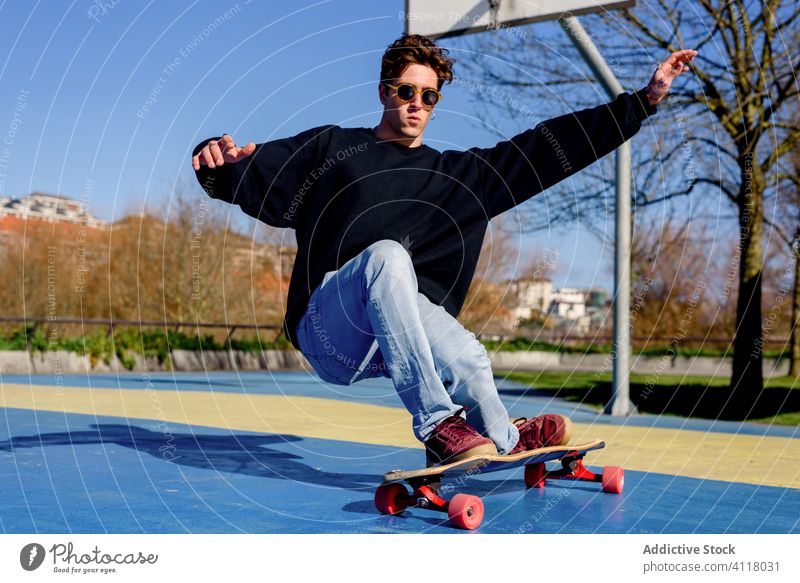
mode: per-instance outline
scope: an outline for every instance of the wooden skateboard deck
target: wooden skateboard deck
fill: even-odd
[[[547,480],[559,479],[588,481],[601,483],[603,492],[621,494],[624,484],[624,468],[608,466],[600,474],[592,472],[583,466],[582,459],[588,452],[604,448],[605,444],[601,439],[586,443],[542,448],[506,456],[495,455],[471,457],[457,462],[408,471],[394,470],[384,474],[384,482],[376,489],[375,504],[378,510],[386,514],[401,514],[406,508],[419,507],[448,513],[451,523],[461,528],[472,529],[479,527],[484,515],[483,502],[479,497],[460,493],[447,500],[440,496],[441,481],[445,478],[469,474],[475,475],[524,466],[526,487],[543,488]],[[545,463],[550,461],[561,461],[562,469],[547,471]],[[404,482],[412,488],[410,493]]]
[[[556,446],[541,448],[512,455],[502,455],[474,456],[457,462],[420,469],[404,471],[400,470],[394,470],[384,474],[384,482],[408,481],[417,478],[440,476],[445,477],[451,477],[466,473],[487,473],[495,471],[511,469],[530,464],[557,460],[569,455],[574,452],[574,455],[583,454],[589,451],[605,448],[605,444],[601,439],[583,444]]]

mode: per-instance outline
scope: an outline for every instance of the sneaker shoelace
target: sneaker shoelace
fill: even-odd
[[[459,438],[468,428],[464,419],[460,417],[460,412],[464,410],[462,409],[450,417],[443,421],[437,432],[437,435],[447,438]]]

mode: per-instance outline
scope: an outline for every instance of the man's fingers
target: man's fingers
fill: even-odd
[[[199,170],[201,165],[206,165],[210,168],[215,168],[224,165],[226,161],[231,162],[235,162],[252,154],[256,147],[254,143],[249,143],[243,148],[238,148],[230,135],[224,134],[222,138],[210,141],[198,154],[192,157],[192,165],[195,171]]]
[[[213,142],[209,145],[210,153],[213,158],[214,163],[218,166],[224,165],[224,159],[220,148],[218,142]]]
[[[199,157],[200,163],[208,166],[212,168],[216,167],[210,153],[209,147],[207,144],[200,152]]]
[[[200,161],[201,163],[205,163],[210,168],[214,168],[215,164],[212,156],[210,152],[210,142],[202,149],[199,155]]]
[[[666,61],[667,63],[671,63],[677,60],[685,60],[693,58],[697,53],[695,50],[683,50],[674,52],[670,54]]]
[[[690,49],[684,49],[686,50],[677,51],[671,54],[669,58],[688,59],[694,58],[698,54],[696,50]]]
[[[235,146],[234,140],[231,136],[226,134],[220,139],[217,143],[223,152]]]
[[[241,159],[249,155],[250,152],[245,152],[245,149],[237,147],[232,137],[226,134],[220,141],[222,148],[222,153],[226,161],[231,162],[237,162]],[[254,149],[254,144],[252,144],[252,145]]]
[[[238,162],[243,159],[246,158],[252,154],[256,147],[254,143],[252,141],[243,147],[235,147],[231,149],[228,153],[230,157],[232,162]]]
[[[199,153],[192,158],[194,170],[199,170],[201,165],[208,165],[208,159],[206,156],[206,151],[207,147],[204,147]]]
[[[687,50],[678,51],[671,54],[663,64],[661,68],[662,73],[670,79],[674,79],[678,75],[689,70],[690,70],[688,63],[692,61],[698,53],[696,50],[687,49]]]
[[[255,143],[251,142],[239,150],[238,158],[244,158],[249,156],[255,151],[256,147]]]
[[[672,68],[676,68],[678,64],[682,65],[686,63],[691,62],[695,57],[698,54],[696,50],[683,50],[671,54],[667,60],[667,64],[669,64]]]

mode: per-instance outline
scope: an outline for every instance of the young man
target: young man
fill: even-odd
[[[569,441],[570,419],[553,414],[511,422],[498,395],[486,349],[456,320],[471,281],[489,220],[594,162],[634,135],[696,51],[682,51],[671,55],[658,69],[648,87],[634,94],[622,94],[612,103],[551,119],[491,148],[439,152],[422,143],[423,132],[439,99],[443,83],[452,81],[452,60],[427,37],[405,35],[390,45],[383,56],[378,93],[384,112],[376,128],[318,127],[284,139],[239,147],[229,134],[203,142],[194,149],[192,161],[196,176],[209,196],[239,205],[245,213],[273,226],[296,229],[298,249],[290,284],[284,328],[288,338],[301,351],[324,381],[346,385],[374,376],[389,376],[413,418],[413,432],[425,445],[429,464],[454,461],[473,454],[510,454]]]

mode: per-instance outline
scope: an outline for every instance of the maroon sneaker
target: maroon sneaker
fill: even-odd
[[[563,445],[568,444],[572,431],[572,422],[568,417],[551,414],[548,414],[529,419],[521,418],[512,421],[518,427],[520,435],[519,442],[507,455],[511,455],[534,449],[545,447]]]
[[[439,464],[451,463],[477,455],[497,455],[497,449],[492,440],[481,435],[475,430],[459,415],[460,411],[445,419],[436,426],[433,432],[425,442],[427,463],[428,467]]]

